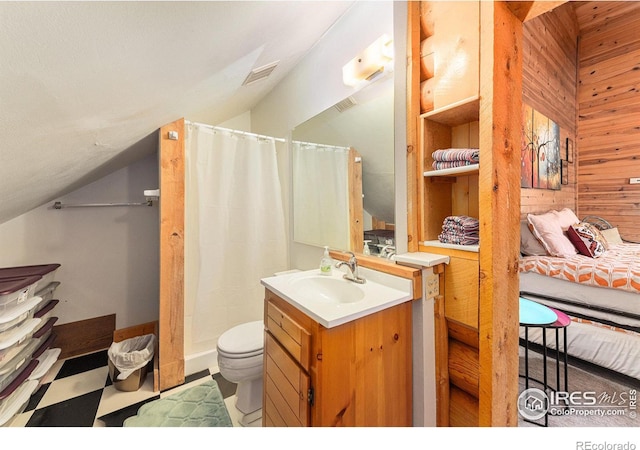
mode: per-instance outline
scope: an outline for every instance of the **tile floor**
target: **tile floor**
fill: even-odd
[[[9,427],[121,427],[125,419],[136,414],[139,407],[144,403],[170,395],[188,387],[204,382],[212,377],[216,380],[223,395],[229,413],[235,426],[239,426],[237,411],[234,406],[236,385],[224,379],[217,371],[215,367],[187,377],[184,384],[161,393],[153,392],[153,382],[152,373],[148,374],[144,384],[138,391],[131,392],[119,391],[113,385],[109,377],[107,350],[64,360],[58,360],[42,381],[42,384],[32,396],[24,412],[15,417]],[[259,420],[251,425],[260,426]]]

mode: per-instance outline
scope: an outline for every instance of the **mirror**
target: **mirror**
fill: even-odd
[[[341,190],[350,188],[344,183],[334,181],[330,176],[314,185],[311,177],[322,170],[319,163],[296,164],[296,151],[302,152],[305,148],[294,149],[293,176],[294,241],[311,245],[361,251],[363,242],[367,240],[371,255],[390,257],[395,250],[394,225],[394,86],[392,74],[387,74],[346,99],[296,127],[292,133],[294,142],[321,144],[354,149],[361,157],[362,189],[362,201],[363,211],[361,221],[363,232],[360,248],[353,248],[348,239],[333,239],[323,234],[327,229],[340,228],[344,237],[344,230],[349,228],[349,215],[339,214],[331,210],[324,210],[323,199],[335,194],[339,200],[327,202],[332,204],[348,202],[349,192],[326,194],[327,189],[332,190],[339,185]],[[305,232],[296,232],[296,228]]]

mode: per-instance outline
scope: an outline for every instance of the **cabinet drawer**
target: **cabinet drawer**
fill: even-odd
[[[308,426],[309,413],[308,392],[310,385],[310,378],[283,348],[279,344],[268,331],[265,335],[265,399],[264,412],[266,419],[266,424],[271,424],[275,426]]]
[[[308,331],[292,319],[269,300],[267,300],[266,328],[273,336],[293,357],[307,372],[309,371],[310,355],[310,335]]]

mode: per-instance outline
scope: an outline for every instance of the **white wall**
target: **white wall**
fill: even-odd
[[[115,313],[117,329],[158,319],[159,259],[159,219],[157,206],[72,208],[56,210],[51,202],[0,225],[0,267],[60,263],[56,278],[61,284],[54,294],[60,301],[54,313],[59,317],[57,325]],[[144,190],[158,188],[158,167],[157,154],[153,154],[141,160],[56,200],[66,204],[128,202],[145,202]]]
[[[354,93],[354,89],[344,85],[342,79],[342,67],[384,33],[394,36],[394,1],[380,1],[376,2],[356,2],[326,34],[295,69],[266,97],[251,111],[252,132],[279,137],[289,137],[293,128]],[[295,243],[290,241],[290,264],[292,268],[309,269],[317,266],[322,254],[322,248]],[[290,192],[290,167],[287,155],[283,154],[279,160],[281,171],[281,179],[285,192]],[[285,199],[285,209],[290,212],[289,195]]]

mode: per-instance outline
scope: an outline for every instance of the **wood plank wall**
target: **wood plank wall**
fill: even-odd
[[[640,240],[640,231],[636,225],[640,216],[640,185],[630,185],[629,178],[640,177],[640,123],[638,119],[640,111],[640,2],[580,2],[575,4],[575,12],[581,27],[581,37],[579,49],[578,126],[578,207],[579,217],[586,215],[600,215],[618,227],[623,238]]]
[[[559,124],[561,136],[561,155],[565,148],[566,137],[570,137],[574,142],[575,148],[576,136],[577,46],[578,26],[571,2],[556,8],[552,11],[525,22],[523,28],[523,101]],[[569,165],[569,184],[561,186],[561,190],[533,189],[521,189],[521,217],[525,218],[527,213],[535,213],[568,207],[576,211],[576,182],[577,164],[574,157],[574,163]]]

